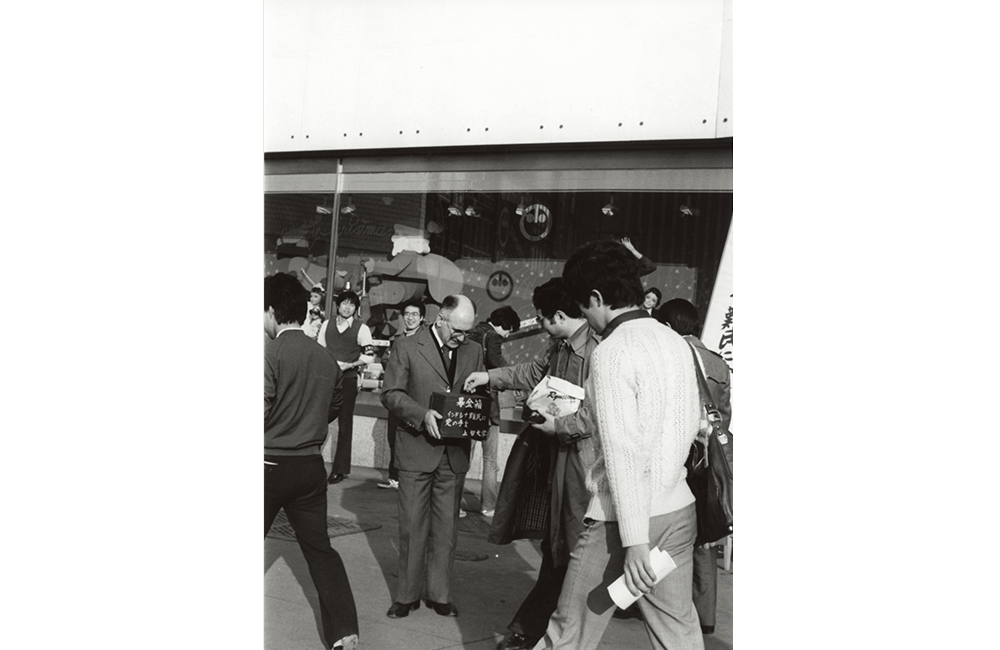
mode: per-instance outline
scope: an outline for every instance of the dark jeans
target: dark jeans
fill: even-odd
[[[542,560],[536,584],[521,605],[508,627],[510,631],[535,639],[541,638],[545,633],[549,619],[556,610],[566,571],[568,566],[554,567],[550,549],[551,545],[547,534],[541,543],[542,553]]]
[[[342,393],[343,398],[342,407],[338,419],[338,436],[335,453],[333,459],[332,474],[349,474],[351,466],[352,443],[353,433],[353,414],[357,398],[357,372],[344,375]]]
[[[264,520],[266,536],[279,510],[283,508],[307,563],[310,575],[319,596],[322,624],[328,647],[345,637],[359,632],[356,606],[343,561],[339,555],[331,546],[327,531],[327,488],[325,467],[321,455],[299,456],[265,456],[265,461],[277,464],[264,466]]]
[[[693,555],[693,600],[702,626],[714,627],[716,620],[717,579],[717,551],[715,547],[706,549],[696,546]]]
[[[396,435],[399,419],[391,413],[389,413],[387,423],[387,440],[390,452],[390,457],[388,471],[389,479],[398,481],[399,475],[399,471],[396,465],[396,456],[395,449]]]

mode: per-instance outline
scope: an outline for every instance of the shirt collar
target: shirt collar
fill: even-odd
[[[275,338],[279,336],[283,333],[290,331],[303,331],[305,330],[301,327],[288,327],[278,332]]]
[[[579,356],[585,356],[585,349],[588,339],[592,337],[598,342],[601,340],[589,325],[585,321],[566,341],[567,345],[572,348],[573,352]]]
[[[613,331],[622,324],[631,320],[645,318],[651,318],[650,314],[647,313],[646,310],[640,307],[620,314],[610,321],[601,334],[602,341],[607,339]]]
[[[442,348],[445,344],[441,340],[437,329],[434,325],[430,325],[429,329],[436,342],[438,348]]]

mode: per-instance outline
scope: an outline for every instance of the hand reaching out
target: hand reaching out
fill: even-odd
[[[489,383],[489,376],[487,372],[478,371],[470,374],[463,386],[463,392],[470,393],[478,387]]]

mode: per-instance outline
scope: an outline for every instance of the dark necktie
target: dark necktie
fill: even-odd
[[[440,349],[441,356],[449,383],[449,390],[451,390],[451,385],[454,384],[455,365],[453,355],[452,357],[454,351],[446,345],[442,345]]]

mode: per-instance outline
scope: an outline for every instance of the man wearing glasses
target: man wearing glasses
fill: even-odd
[[[424,303],[416,299],[411,299],[403,303],[401,315],[404,327],[402,331],[396,333],[392,339],[393,343],[400,338],[412,336],[416,334],[425,327],[424,321],[426,312]],[[395,443],[399,419],[389,412],[387,423],[387,440],[390,451],[390,457],[387,480],[377,483],[377,488],[390,489],[398,489],[398,469],[396,460]],[[389,348],[386,360],[392,353],[392,347]]]
[[[387,612],[389,618],[401,618],[419,608],[421,595],[426,597],[426,605],[442,616],[458,616],[458,610],[451,601],[450,572],[456,548],[460,502],[466,474],[469,468],[471,440],[463,438],[442,438],[438,426],[442,414],[428,407],[433,392],[459,392],[470,373],[484,371],[482,347],[478,344],[464,339],[475,323],[475,305],[463,294],[446,297],[433,325],[395,342],[385,370],[381,400],[386,409],[399,420],[396,443],[398,471],[399,553],[398,578],[395,600]]]

